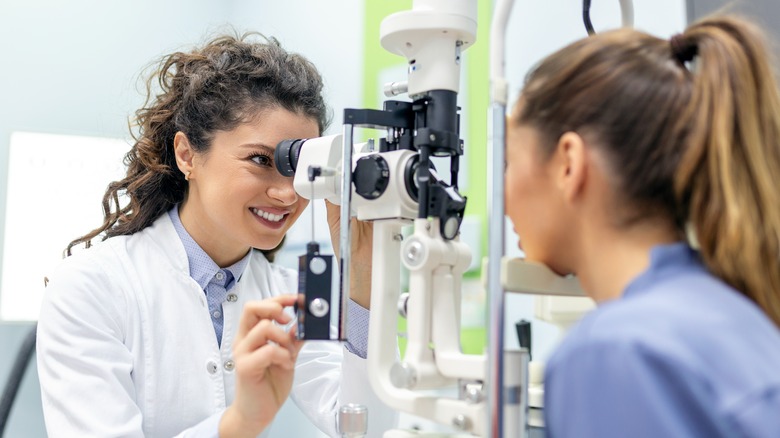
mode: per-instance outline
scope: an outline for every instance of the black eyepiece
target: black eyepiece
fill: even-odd
[[[274,158],[277,170],[284,176],[294,176],[300,154],[301,148],[308,139],[288,139],[280,142],[275,149]]]

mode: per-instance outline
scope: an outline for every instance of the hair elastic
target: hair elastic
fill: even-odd
[[[682,34],[674,34],[670,40],[670,45],[673,56],[680,62],[684,64],[693,60],[697,53],[697,46],[693,44]]]

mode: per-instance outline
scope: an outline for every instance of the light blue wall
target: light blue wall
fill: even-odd
[[[77,0],[62,2],[54,0],[0,1],[0,212],[6,210],[9,138],[12,131],[26,131],[124,138],[128,136],[127,118],[142,103],[142,95],[136,91],[136,80],[142,68],[159,55],[184,45],[200,41],[206,30],[223,22],[225,13],[218,2],[202,0],[168,0],[159,3],[151,0],[123,1]],[[0,214],[0,252],[3,247],[4,214]],[[56,216],[65,212],[53,212],[52,226],[56,226]],[[0,267],[3,258],[13,255],[0,253]],[[30,236],[32,245],[36,236]]]

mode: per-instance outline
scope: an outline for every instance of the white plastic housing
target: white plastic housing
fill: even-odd
[[[338,134],[310,139],[302,146],[295,172],[293,183],[295,191],[301,196],[307,199],[327,199],[336,204],[340,204],[340,186],[342,135]],[[326,169],[334,169],[335,175],[317,177],[313,183],[308,180],[308,168],[313,165]]]
[[[537,296],[535,299],[535,316],[539,319],[553,324],[557,326],[565,332],[569,327],[580,319],[583,315],[591,310],[595,307],[595,303],[590,297],[573,297],[551,296]]]
[[[342,165],[342,134],[308,139],[301,148],[293,183],[295,191],[301,196],[308,199],[326,199],[336,205],[340,205]],[[417,214],[417,204],[408,193],[405,182],[405,171],[407,164],[417,153],[407,150],[380,153],[388,165],[390,172],[389,184],[384,193],[376,200],[368,200],[356,194],[353,186],[352,203],[352,214],[362,220],[393,219],[393,218],[414,219]],[[312,165],[333,171],[316,178],[313,183],[308,180],[308,168]],[[369,154],[365,152],[353,155],[353,171],[358,159]]]
[[[541,295],[570,296],[586,296],[585,292],[581,288],[576,277],[562,277],[556,274],[543,264],[532,262],[519,258],[510,258],[504,257],[501,262],[501,284],[503,289],[508,292]]]
[[[474,43],[476,39],[477,23],[477,2],[472,0],[415,0],[412,10],[392,14],[383,20],[380,27],[380,42],[385,49],[392,53],[404,56],[409,61],[408,92],[412,97],[431,90],[446,90],[459,92],[461,52]]]

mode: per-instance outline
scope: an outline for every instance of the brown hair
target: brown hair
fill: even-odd
[[[136,112],[134,144],[123,160],[128,169],[125,178],[109,184],[102,202],[104,220],[101,226],[71,242],[65,250],[68,256],[74,246],[84,242],[88,248],[92,239],[103,233],[103,240],[113,236],[133,234],[149,226],[161,215],[183,200],[188,185],[176,164],[173,149],[174,135],[181,130],[197,152],[207,152],[214,133],[219,130],[229,130],[270,108],[281,108],[316,119],[321,133],[328,124],[327,108],[322,96],[323,82],[315,67],[302,56],[285,51],[276,40],[250,33],[240,36],[219,36],[190,52],[177,52],[163,57],[146,81],[146,104]],[[128,205],[120,206],[120,197],[129,197]],[[262,251],[271,260],[276,249]],[[159,89],[156,95],[152,91],[156,84]]]
[[[757,303],[780,327],[780,194],[772,171],[780,170],[780,95],[763,34],[757,27],[744,19],[723,16],[703,19],[669,41],[633,30],[623,29],[586,38],[566,47],[543,61],[529,76],[513,121],[539,129],[550,154],[561,135],[573,130],[604,151],[620,202],[630,206],[620,218],[625,226],[650,216],[674,221],[683,236],[686,224],[690,224],[700,247],[702,258],[708,269]]]

